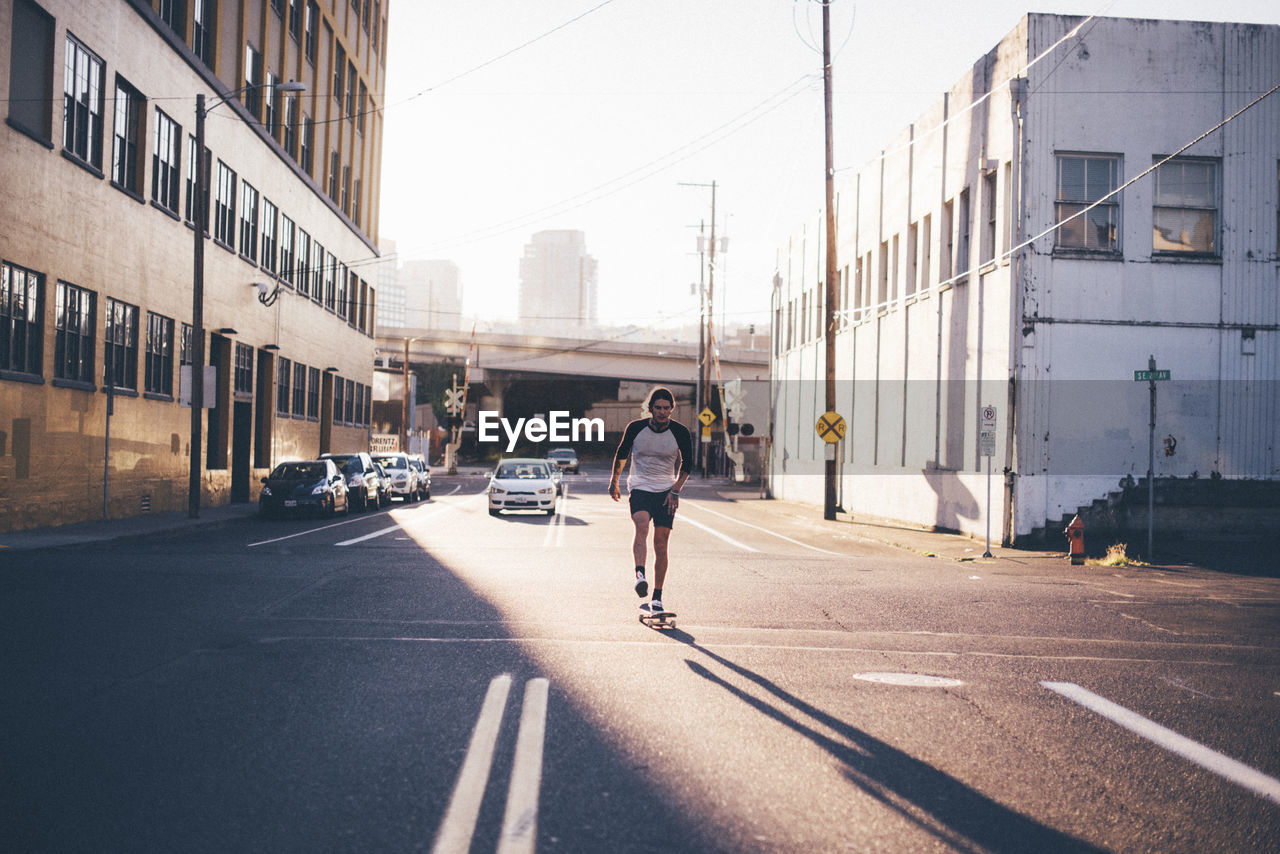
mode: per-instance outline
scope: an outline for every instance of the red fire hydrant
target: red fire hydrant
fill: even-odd
[[[1081,565],[1085,564],[1084,541],[1084,524],[1077,514],[1064,530],[1065,534],[1069,541],[1069,549],[1072,565]]]

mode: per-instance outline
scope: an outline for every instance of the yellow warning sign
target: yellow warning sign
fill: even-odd
[[[705,426],[708,426],[716,420],[715,414],[709,408],[705,408],[699,413],[698,418],[701,423]]]
[[[833,411],[828,411],[819,418],[815,428],[819,437],[829,444],[835,444],[844,437],[846,430],[846,424],[844,418]]]

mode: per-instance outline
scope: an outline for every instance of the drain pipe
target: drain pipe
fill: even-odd
[[[1027,77],[1020,77],[1010,81],[1011,115],[1012,129],[1015,142],[1011,181],[1013,187],[1018,189],[1015,196],[1011,191],[1011,221],[1013,256],[1011,260],[1011,285],[1014,297],[1010,333],[1010,370],[1008,386],[1004,475],[1005,479],[1005,492],[1002,547],[1011,547],[1014,539],[1014,507],[1017,475],[1015,446],[1017,434],[1017,385],[1022,368],[1020,355],[1023,326],[1027,248],[1022,246],[1024,229],[1024,214],[1026,191],[1026,139],[1023,127],[1026,119]]]

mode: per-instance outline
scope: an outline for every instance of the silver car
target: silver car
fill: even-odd
[[[374,460],[382,466],[390,480],[390,496],[399,498],[406,503],[417,500],[421,493],[419,470],[413,464],[412,458],[402,451],[375,455]]]

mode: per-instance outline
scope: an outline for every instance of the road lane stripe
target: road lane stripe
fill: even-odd
[[[465,854],[469,852],[484,793],[487,786],[497,739],[512,679],[511,674],[501,674],[491,681],[469,743],[468,750],[432,849],[433,854]]]
[[[681,517],[682,521],[708,532],[730,544],[748,552],[758,552],[759,550],[735,540],[728,536],[706,525],[685,516]]]
[[[398,524],[358,537],[338,542],[335,546],[344,547],[380,537],[393,532],[408,530],[436,515],[450,510],[454,510],[471,503],[483,494],[477,494],[455,505],[442,505],[434,508],[428,513],[421,515],[402,524]]]
[[[538,804],[541,781],[549,686],[547,678],[536,678],[528,681],[525,691],[506,806],[497,854],[533,854],[536,845]]]
[[[802,542],[762,527],[739,520],[727,515],[710,509],[697,503],[690,502],[690,505],[701,511],[709,513],[755,530],[763,532],[808,549],[821,553],[841,557],[840,553],[831,551]]]
[[[1280,781],[1234,759],[1209,748],[1134,712],[1072,683],[1041,681],[1041,685],[1107,718],[1121,726],[1190,761],[1275,803],[1280,803]]]

